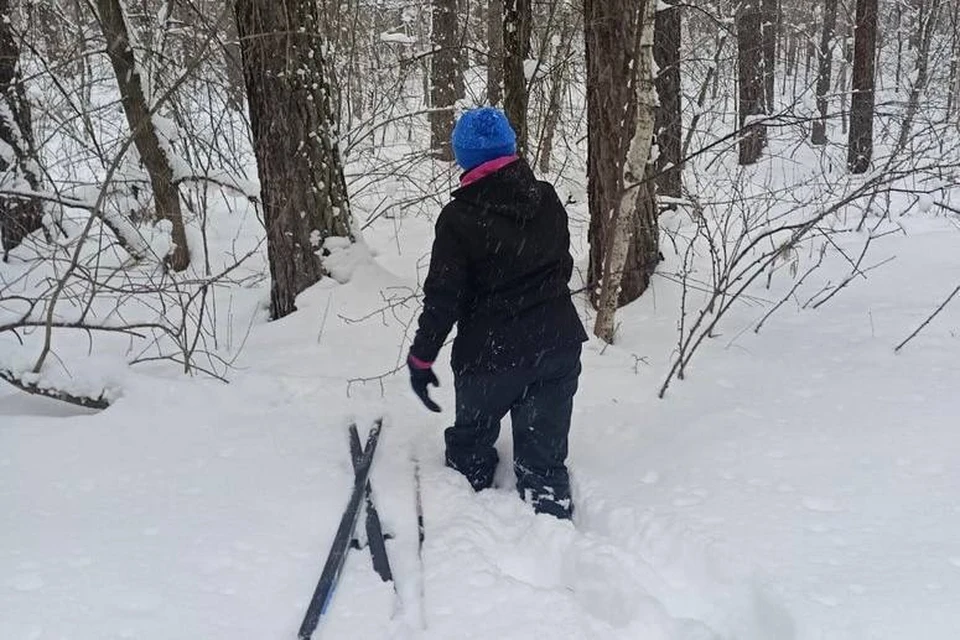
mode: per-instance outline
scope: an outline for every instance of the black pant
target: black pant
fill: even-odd
[[[568,451],[567,443],[574,396],[579,385],[581,345],[546,353],[536,365],[496,373],[472,372],[455,376],[456,406],[456,424],[445,431],[447,465],[464,474],[476,491],[491,486],[499,458],[494,446],[499,434],[502,418],[509,412],[512,420],[517,488],[522,498],[531,502],[536,510],[567,518],[572,511],[568,473],[565,464]]]

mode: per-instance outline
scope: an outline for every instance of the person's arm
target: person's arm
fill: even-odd
[[[437,221],[428,274],[423,287],[424,293],[423,309],[419,318],[417,332],[409,354],[418,362],[429,366],[435,361],[438,353],[457,319],[467,284],[467,258],[464,244],[454,228],[448,211],[443,211]]]
[[[574,261],[570,249],[570,242],[569,223],[567,211],[553,185],[549,183],[544,183],[548,191],[548,197],[552,198],[554,205],[560,213],[561,221],[561,231],[563,238],[565,253],[562,264],[565,282],[569,283],[572,276],[574,265]]]

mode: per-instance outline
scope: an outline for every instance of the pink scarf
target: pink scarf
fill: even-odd
[[[465,187],[495,172],[519,159],[517,155],[503,156],[486,162],[472,169],[463,175],[460,180],[461,187]]]

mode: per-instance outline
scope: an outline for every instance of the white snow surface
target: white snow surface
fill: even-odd
[[[438,364],[440,416],[425,412],[408,388],[402,360],[418,306],[406,298],[422,276],[433,228],[427,218],[385,219],[369,228],[358,248],[330,245],[340,282],[327,278],[300,296],[298,313],[271,324],[262,317],[267,284],[230,290],[238,333],[255,320],[229,384],[180,376],[163,368],[129,370],[105,358],[100,377],[119,389],[112,407],[97,414],[0,388],[0,639],[266,639],[295,637],[353,483],[346,424],[387,417],[371,479],[396,579],[397,595],[373,573],[367,551],[350,551],[339,588],[316,637],[325,638],[760,640],[954,638],[960,625],[960,504],[960,438],[956,431],[960,409],[960,303],[950,305],[897,355],[892,349],[927,317],[958,283],[957,228],[934,210],[901,218],[904,232],[875,239],[870,263],[895,260],[869,272],[815,312],[788,304],[755,335],[752,329],[768,307],[738,306],[662,400],[655,395],[673,356],[680,291],[674,281],[656,277],[651,291],[621,313],[618,345],[587,344],[569,448],[577,516],[572,524],[533,514],[511,489],[509,420],[504,420],[498,488],[475,494],[458,474],[442,466],[442,429],[452,421],[452,375],[444,359]],[[422,629],[412,456],[421,460],[425,530]],[[797,297],[843,278],[850,266],[837,254]],[[574,204],[574,248],[583,266],[584,209]],[[855,254],[863,238],[854,234],[837,241]],[[588,326],[593,316],[577,297]],[[756,296],[780,298],[758,286]]]

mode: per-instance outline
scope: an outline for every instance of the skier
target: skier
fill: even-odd
[[[567,214],[552,184],[537,180],[525,160],[517,156],[515,134],[502,110],[485,107],[464,112],[452,132],[452,146],[457,163],[464,171],[450,201],[437,218],[429,270],[425,283],[423,308],[407,362],[414,392],[432,412],[441,409],[429,396],[428,385],[440,386],[431,366],[455,322],[458,328],[451,355],[456,401],[455,424],[445,430],[446,464],[463,474],[477,492],[491,486],[499,459],[495,446],[502,418],[510,412],[513,427],[514,459],[518,493],[538,512],[569,520],[573,511],[566,460],[573,399],[578,386],[582,343],[588,338],[571,299],[568,284],[572,271]]]

